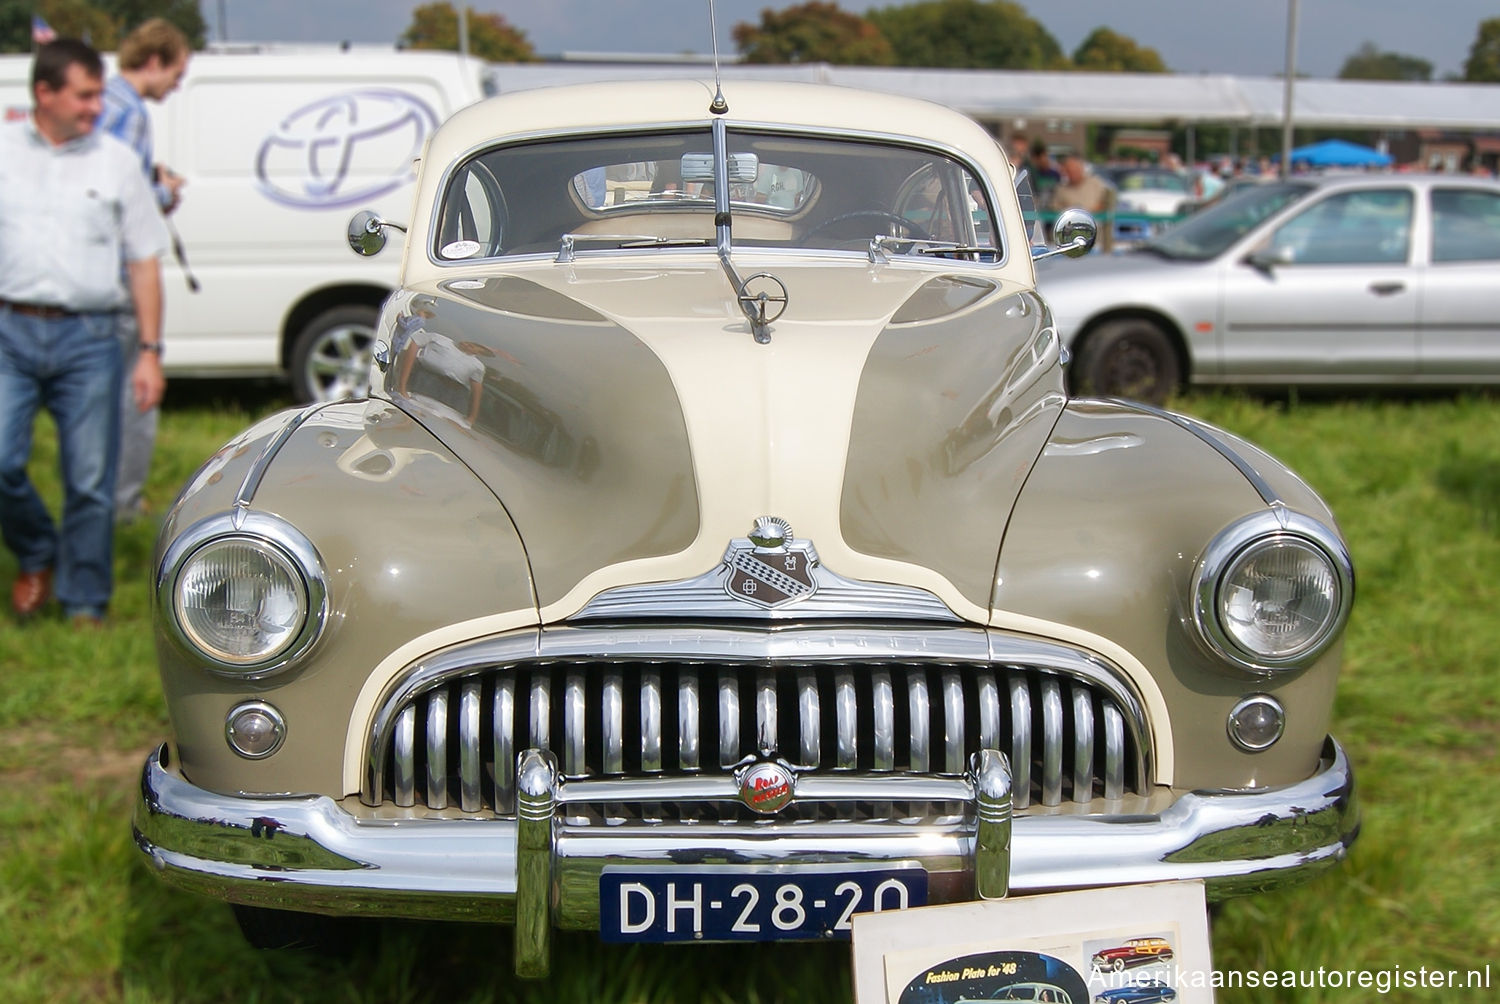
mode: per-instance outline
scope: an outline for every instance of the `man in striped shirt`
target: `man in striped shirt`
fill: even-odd
[[[117,58],[118,73],[107,82],[98,128],[123,140],[135,151],[147,181],[153,186],[162,213],[171,213],[178,204],[183,179],[154,162],[151,128],[144,100],[161,101],[178,86],[186,70],[190,52],[189,41],[179,29],[161,18],[153,18],[139,25],[120,42]],[[129,382],[138,351],[162,353],[161,342],[143,343],[134,327],[134,313],[128,308],[120,313],[120,332],[127,382],[122,399],[121,450],[116,499],[116,518],[128,521],[144,512],[144,487],[155,438],[159,412],[155,406],[143,407],[144,403]]]

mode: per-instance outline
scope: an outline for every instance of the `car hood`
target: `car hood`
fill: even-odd
[[[771,324],[769,343],[757,343],[717,260],[696,263],[520,265],[505,274],[447,280],[402,290],[386,306],[381,336],[391,347],[383,391],[445,443],[501,500],[522,536],[544,621],[566,617],[609,588],[692,578],[717,568],[731,539],[745,537],[759,516],[779,517],[814,547],[824,566],[847,578],[926,587],[962,615],[983,618],[988,610],[999,541],[1012,505],[1064,403],[1056,337],[1040,298],[1021,287],[974,273],[952,274],[932,265],[887,265],[823,260],[766,267],[787,290],[785,313]]]

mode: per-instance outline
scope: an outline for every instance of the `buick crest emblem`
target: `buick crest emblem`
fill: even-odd
[[[778,607],[811,596],[818,588],[812,571],[818,560],[810,542],[794,540],[790,525],[780,518],[767,516],[758,518],[748,537],[732,541],[724,559],[729,571],[725,584],[726,591],[734,598],[768,609]]]
[[[739,776],[739,796],[742,802],[753,811],[763,814],[774,814],[791,802],[794,795],[794,776],[790,769],[776,762],[760,761],[745,769]]]
[[[438,125],[438,117],[427,104],[415,96],[393,88],[359,88],[316,100],[288,113],[261,142],[255,156],[255,170],[261,192],[278,203],[298,208],[325,209],[355,205],[399,189],[414,177],[413,159],[418,156],[427,137]]]

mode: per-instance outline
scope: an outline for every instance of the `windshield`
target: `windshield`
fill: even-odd
[[[1146,249],[1174,259],[1205,260],[1219,255],[1262,221],[1313,190],[1308,184],[1292,182],[1279,182],[1249,186],[1231,195],[1219,204],[1202,211],[1171,227],[1142,246]]]
[[[454,171],[440,204],[432,254],[441,262],[560,251],[564,239],[580,253],[602,249],[715,245],[713,144],[709,129],[623,135],[594,135],[500,147],[479,153]],[[885,235],[885,249],[900,252],[922,243],[930,254],[935,244],[996,248],[993,213],[975,173],[959,162],[935,151],[889,143],[730,129],[728,137],[732,238],[735,246],[832,249],[868,252],[873,237]]]

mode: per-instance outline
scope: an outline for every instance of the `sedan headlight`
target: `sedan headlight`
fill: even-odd
[[[309,541],[287,523],[266,514],[249,513],[236,522],[233,515],[211,517],[190,528],[171,545],[164,560],[158,586],[159,602],[178,641],[190,652],[208,661],[211,670],[237,676],[260,677],[283,669],[313,644],[326,618],[327,593],[321,560]]]
[[[1240,667],[1261,673],[1300,668],[1315,660],[1335,640],[1346,621],[1353,598],[1353,565],[1339,537],[1320,522],[1279,509],[1253,515],[1228,526],[1207,548],[1197,570],[1194,583],[1195,619],[1199,632],[1213,649]]]

